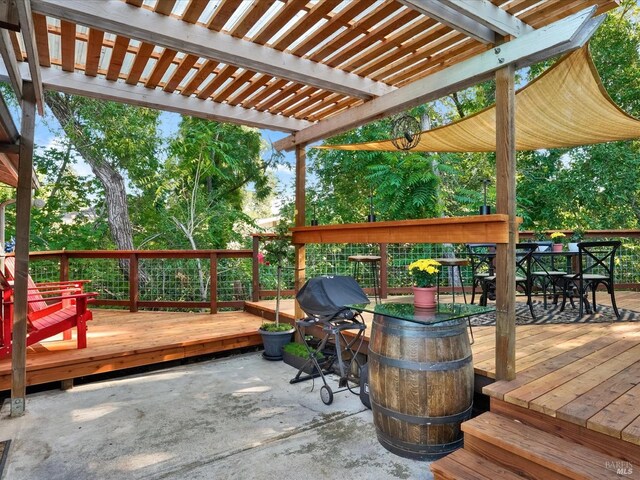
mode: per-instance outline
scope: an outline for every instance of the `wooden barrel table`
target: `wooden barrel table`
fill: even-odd
[[[474,376],[471,347],[466,329],[468,319],[464,317],[433,324],[416,323],[375,313],[370,336],[368,360],[370,399],[377,436],[381,444],[390,451],[403,457],[425,460],[437,459],[462,446],[461,422],[471,417],[474,386]]]

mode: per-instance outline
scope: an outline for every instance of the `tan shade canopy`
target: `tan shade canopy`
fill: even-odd
[[[640,122],[624,112],[612,101],[603,86],[586,46],[572,53],[516,93],[516,150],[531,150],[570,147],[613,141],[633,139],[640,137]],[[419,143],[411,151],[454,152],[490,152],[496,150],[495,105],[473,115],[446,126],[422,132]],[[325,145],[315,148],[350,150],[397,151],[391,140],[345,145]]]

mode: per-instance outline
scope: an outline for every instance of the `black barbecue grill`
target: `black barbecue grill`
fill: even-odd
[[[340,374],[339,389],[335,393],[347,390],[359,395],[359,384],[358,377],[361,365],[359,361],[358,354],[363,342],[366,326],[360,314],[350,309],[345,305],[369,303],[369,299],[355,280],[348,276],[323,276],[308,280],[295,297],[308,317],[296,321],[296,328],[309,354],[309,358],[290,382],[295,383],[320,377],[324,384],[319,391],[323,402],[328,405],[332,403],[334,392],[327,383],[325,375],[336,371]],[[321,327],[324,336],[315,348],[309,344],[305,332],[306,327]],[[353,335],[344,336],[346,330],[356,331]],[[312,374],[303,375],[308,368],[312,366]],[[328,344],[333,339],[333,345]],[[318,359],[322,353],[322,360]]]

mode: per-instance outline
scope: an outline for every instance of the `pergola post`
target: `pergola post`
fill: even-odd
[[[26,387],[26,356],[28,272],[29,264],[29,241],[32,177],[32,162],[34,139],[36,104],[34,85],[30,82],[23,82],[21,133],[16,200],[16,237],[15,258],[16,262],[14,288],[14,317],[12,347],[12,383],[10,416],[15,417],[23,415],[25,411]]]
[[[305,226],[306,192],[305,194],[306,178],[306,151],[304,145],[297,145],[295,150],[296,156],[295,205],[295,227]],[[305,252],[305,244],[297,244],[295,247],[295,292],[297,293],[305,282],[306,257]],[[301,318],[305,315],[296,300],[295,305],[295,318]]]
[[[515,191],[516,187],[515,112],[515,91],[514,82],[515,68],[513,64],[496,71],[496,189],[497,196],[496,209],[498,214],[508,214],[508,243],[497,243],[496,260],[496,380],[511,380],[515,378],[515,248],[517,232]]]

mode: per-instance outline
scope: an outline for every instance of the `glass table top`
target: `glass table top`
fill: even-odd
[[[368,304],[359,304],[345,305],[349,308],[362,312],[366,312],[425,325],[441,323],[447,321],[496,311],[494,306],[482,306],[473,304],[455,303],[439,303],[436,308],[432,309],[415,308],[412,297],[408,297],[407,300],[390,302],[379,304],[372,303]]]

